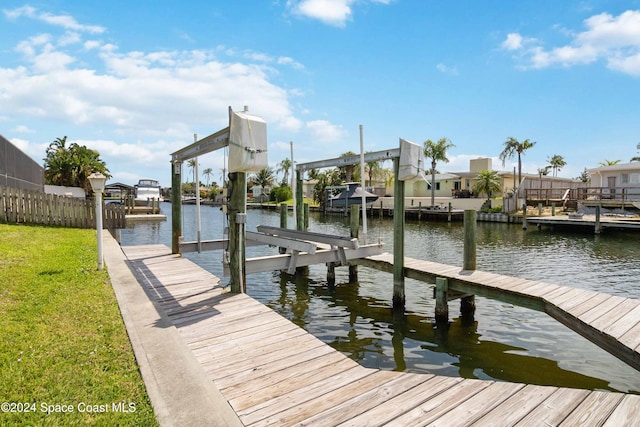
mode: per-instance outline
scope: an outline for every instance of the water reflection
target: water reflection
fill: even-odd
[[[475,321],[466,324],[456,316],[460,302],[450,302],[451,321],[444,327],[433,322],[434,305],[431,285],[411,280],[406,281],[407,311],[398,318],[391,309],[392,275],[361,267],[358,282],[349,284],[346,267],[336,268],[336,286],[326,284],[326,266],[310,266],[308,275],[290,275],[279,272],[264,273],[248,276],[249,294],[308,331],[365,366],[393,370],[581,388],[638,392],[640,388],[640,374],[544,314],[500,302],[478,298]],[[531,230],[524,231],[517,225],[478,223],[478,269],[509,275],[639,298],[640,248],[638,236],[608,233],[600,236]],[[414,222],[407,221],[405,254],[410,257],[457,265],[462,263],[462,224]],[[122,245],[160,243],[171,246],[171,221],[136,225],[122,232]],[[349,227],[347,218],[311,216],[311,229],[318,232],[347,235]],[[203,239],[221,238],[224,218],[218,209],[203,207]],[[393,221],[370,219],[369,224],[369,241],[384,240],[386,251],[393,251]],[[192,260],[218,276],[222,276],[221,253],[186,254]],[[278,213],[251,210],[248,215],[248,229],[253,231],[258,224],[279,226]],[[193,207],[185,206],[184,223],[186,240],[195,237]],[[248,247],[248,257],[275,253],[274,247]],[[163,213],[170,214],[168,206],[163,206]]]

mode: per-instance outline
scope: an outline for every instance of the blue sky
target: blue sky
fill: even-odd
[[[293,140],[295,161],[304,162],[336,157],[347,151],[359,152],[359,125],[363,125],[365,150],[374,151],[397,147],[399,137],[420,143],[447,136],[456,146],[449,151],[450,162],[437,165],[440,172],[466,171],[471,158],[492,156],[494,169],[513,169],[516,158],[503,165],[497,158],[507,137],[538,142],[523,158],[523,172],[536,173],[552,155],[562,155],[568,164],[557,175],[571,178],[607,159],[628,162],[640,141],[640,0],[614,1],[464,1],[389,0],[173,1],[168,0],[89,2],[54,0],[29,2],[5,0],[0,4],[0,132],[41,164],[48,143],[62,136],[99,151],[115,181],[133,184],[141,177],[154,177],[167,187],[170,183],[170,153],[193,142],[194,132],[202,138],[228,125],[227,106],[239,111],[245,105],[268,123],[269,161],[272,167],[290,154],[289,142]],[[224,154],[219,152],[200,157],[200,169],[212,168],[219,183]]]

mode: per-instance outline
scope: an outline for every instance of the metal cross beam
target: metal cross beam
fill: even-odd
[[[230,128],[227,127],[206,137],[198,141],[171,154],[173,162],[179,162],[209,153],[229,145]]]
[[[353,156],[349,156],[323,160],[312,162],[296,164],[296,169],[302,172],[313,169],[318,169],[336,166],[343,166],[355,164],[360,164],[360,155],[355,155]],[[396,158],[400,156],[400,151],[399,147],[394,149],[386,150],[376,152],[364,153],[364,162],[370,162],[386,160]]]
[[[333,246],[352,249],[356,249],[359,247],[358,240],[354,238],[318,233],[294,230],[269,226],[259,225],[256,229],[263,233],[302,240],[327,244]]]

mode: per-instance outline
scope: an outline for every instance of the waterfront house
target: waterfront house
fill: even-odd
[[[596,198],[606,200],[640,200],[640,162],[629,162],[631,163],[618,164],[589,169],[587,170],[590,175],[591,184],[587,192],[587,199],[592,198]]]

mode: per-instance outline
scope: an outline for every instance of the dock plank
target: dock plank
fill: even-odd
[[[129,266],[150,296],[171,321],[202,368],[202,372],[214,383],[246,426],[280,426],[349,425],[353,426],[388,425],[406,426],[467,424],[484,425],[609,425],[629,425],[640,417],[640,396],[603,392],[394,372],[365,368],[301,329],[266,306],[243,294],[232,294],[217,285],[219,280],[188,260],[169,254],[170,250],[161,244],[148,247],[122,248],[129,258]],[[550,308],[549,313],[563,319],[563,323],[578,322],[594,335],[609,333],[619,337],[620,344],[636,350],[640,345],[640,301],[492,273],[468,270],[421,260],[407,262],[412,275],[424,274],[429,279],[444,277],[492,291],[491,296],[511,295],[543,302]],[[384,261],[386,269],[393,258],[388,256],[373,257]]]

